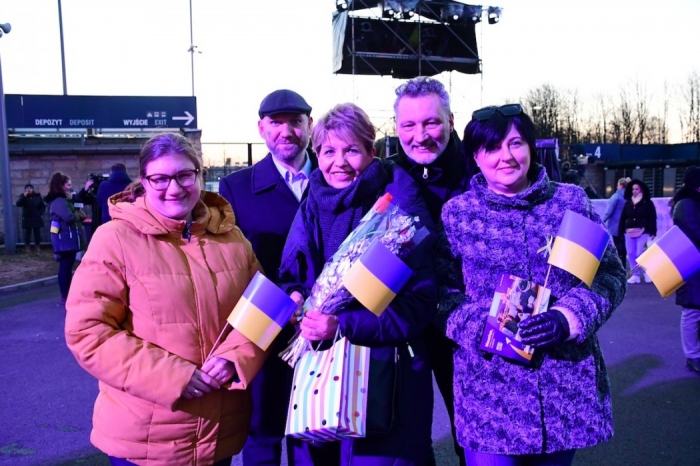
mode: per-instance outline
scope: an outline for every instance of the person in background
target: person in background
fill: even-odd
[[[101,216],[100,224],[104,224],[111,220],[108,207],[108,199],[115,194],[123,191],[132,181],[127,173],[126,166],[122,163],[117,163],[112,165],[109,177],[107,180],[102,181],[97,189],[96,199],[96,203]]]
[[[619,231],[624,232],[626,249],[630,268],[634,272],[627,282],[631,284],[637,284],[641,282],[640,275],[643,275],[645,283],[651,283],[651,278],[641,269],[635,270],[637,264],[636,259],[643,253],[648,241],[656,238],[657,228],[657,222],[656,209],[651,199],[649,187],[641,180],[633,179],[626,185],[624,197],[626,201],[620,217]]]
[[[42,216],[46,210],[46,204],[39,193],[35,192],[33,184],[26,184],[24,188],[24,192],[20,195],[15,205],[22,208],[22,227],[24,231],[25,252],[30,252],[31,236],[33,234],[35,245],[35,251],[40,253],[41,236],[40,238],[41,229],[44,225]]]
[[[606,249],[591,287],[563,269],[549,267],[544,250],[550,238],[556,236],[565,212],[570,209],[602,226],[602,221],[579,186],[550,182],[544,167],[534,162],[536,137],[534,124],[518,103],[498,107],[486,107],[474,112],[463,136],[464,153],[472,157],[481,172],[472,178],[470,190],[446,202],[442,214],[443,232],[440,251],[450,259],[443,262],[450,266],[440,270],[447,288],[440,298],[439,318],[448,336],[460,346],[454,354],[455,421],[459,443],[465,448],[467,464],[500,466],[533,465],[571,465],[576,449],[589,447],[609,440],[613,434],[611,390],[596,333],[623,299],[626,287],[625,273],[613,248]],[[518,325],[522,342],[535,348],[532,361],[524,365],[479,349],[497,283],[504,272],[547,287],[555,299],[549,310],[524,319]]]
[[[86,216],[81,209],[76,209],[72,200],[73,194],[71,178],[60,172],[56,172],[50,177],[49,192],[44,201],[49,205],[49,220],[59,222],[59,231],[66,231],[70,228],[77,229],[79,235],[80,251],[84,250],[86,246],[85,233],[82,222]],[[69,290],[72,282],[73,272],[77,251],[54,253],[54,257],[59,264],[58,281],[61,297],[61,305],[65,305]]]
[[[608,204],[605,214],[603,216],[603,221],[613,239],[614,244],[624,267],[626,263],[626,252],[624,232],[619,227],[621,214],[625,204],[624,194],[626,186],[632,180],[629,178],[620,178],[617,183],[617,188],[610,198]]]
[[[318,166],[316,156],[307,150],[313,121],[310,115],[312,109],[302,96],[291,90],[281,89],[271,93],[262,100],[259,110],[258,130],[269,150],[266,157],[251,167],[234,172],[220,180],[219,192],[232,206],[237,225],[249,240],[268,278],[277,282],[283,245],[301,201],[307,196],[310,173]],[[242,453],[244,466],[280,465],[293,372],[289,365],[276,356],[283,350],[294,333],[294,327],[290,324],[283,329],[271,346],[272,357],[268,358],[251,387],[254,404],[249,436]],[[288,438],[287,443],[288,458],[294,448],[293,444],[313,448],[312,444],[296,439]]]
[[[95,404],[91,442],[108,455],[112,465],[230,465],[232,456],[240,451],[246,439],[252,407],[250,392],[246,389],[264,361],[266,353],[234,329],[216,343],[230,313],[260,266],[250,244],[236,226],[229,203],[219,195],[202,190],[201,161],[191,141],[177,133],[164,133],[145,142],[140,154],[139,180],[109,200],[111,221],[98,229],[78,269],[68,298],[65,331],[66,344],[82,367],[98,380],[99,392]]]
[[[342,440],[334,458],[331,453],[336,442],[327,442],[323,458],[305,456],[306,450],[295,450],[294,464],[325,466],[419,466],[427,464],[430,450],[433,388],[423,335],[424,330],[435,314],[437,293],[432,259],[430,255],[415,251],[405,260],[415,273],[381,315],[377,316],[354,300],[335,314],[324,314],[314,310],[307,311],[300,324],[301,335],[312,342],[333,339],[337,329],[353,344],[371,347],[371,358],[381,361],[398,360],[398,387],[395,393],[395,401],[400,419],[386,435]],[[336,105],[316,123],[312,131],[313,147],[318,156],[319,168],[311,173],[308,198],[303,201],[291,227],[284,249],[280,271],[280,282],[300,306],[307,297],[324,265],[383,193],[387,192],[393,195],[392,201],[410,215],[417,217],[430,231],[434,226],[417,186],[404,170],[389,161],[383,162],[374,157],[375,130],[365,112],[355,105],[349,103]]]
[[[471,171],[467,165],[467,159],[461,152],[461,144],[454,126],[453,114],[450,109],[450,98],[442,83],[432,78],[419,77],[408,81],[397,88],[394,106],[397,134],[400,142],[397,153],[388,158],[405,170],[418,185],[434,222],[438,222],[443,204],[451,198],[468,190]],[[454,426],[453,389],[453,363],[452,354],[456,345],[431,323],[424,332],[430,361],[436,381],[447,409],[451,424],[455,450],[461,466],[465,466],[464,452],[457,442]],[[435,464],[434,453],[430,461],[431,466]]]
[[[700,374],[700,272],[689,278],[683,286],[676,291],[676,304],[682,306],[681,321],[681,340],[687,367],[695,373]],[[673,217],[674,223],[692,242],[700,251],[700,167],[692,166],[685,171],[682,188],[676,193],[673,199]]]

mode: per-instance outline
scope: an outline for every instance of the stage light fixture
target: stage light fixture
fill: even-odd
[[[443,21],[458,21],[462,16],[464,12],[464,5],[460,4],[453,3],[449,3],[441,8],[441,16]]]
[[[347,0],[336,0],[336,5],[337,11],[341,13],[347,11],[348,7],[348,5]]]
[[[500,20],[501,12],[501,8],[497,7],[490,6],[488,9],[488,23],[491,24],[497,24]]]
[[[469,18],[470,21],[474,23],[481,23],[483,10],[482,6],[478,6],[466,5],[465,8],[466,10],[464,15]]]

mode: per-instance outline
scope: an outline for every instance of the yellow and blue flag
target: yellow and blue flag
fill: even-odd
[[[689,278],[700,270],[700,252],[691,241],[677,226],[673,226],[660,238],[641,255],[637,258],[637,262],[645,271],[657,288],[662,297],[667,297],[679,288]]]
[[[547,263],[564,270],[579,278],[590,287],[597,271],[609,241],[609,235],[603,227],[583,215],[567,210],[564,215]]]
[[[414,273],[410,268],[379,241],[375,240],[355,262],[343,279],[343,284],[347,289],[359,302],[376,315],[380,316]]]
[[[60,232],[60,224],[58,221],[52,220],[51,223],[50,229],[50,233],[57,234]]]
[[[266,350],[297,309],[298,305],[283,291],[258,271],[247,287],[242,296],[227,319],[231,325],[260,348]]]

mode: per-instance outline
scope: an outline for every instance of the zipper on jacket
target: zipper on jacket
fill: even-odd
[[[411,346],[408,342],[406,343],[409,354],[411,357],[412,359],[415,356]]]
[[[191,233],[190,229],[193,222],[186,222],[185,228],[183,229],[182,236],[185,239],[189,242],[191,241]]]
[[[425,166],[424,167],[423,176],[422,174],[423,179],[428,179],[428,168],[429,167]]]

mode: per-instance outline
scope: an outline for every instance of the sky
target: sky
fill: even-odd
[[[471,76],[449,71],[437,76],[450,91],[456,127],[460,134],[475,108],[517,100],[546,82],[562,90],[575,90],[585,102],[602,93],[614,100],[622,88],[641,83],[652,100],[652,110],[660,107],[666,82],[671,102],[671,140],[678,142],[676,109],[679,88],[693,70],[700,73],[700,27],[700,0],[498,0],[490,5],[502,7],[501,22],[490,26],[485,19],[475,27],[484,73]],[[394,90],[402,81],[390,77],[337,75],[331,73],[331,16],[336,0],[192,0],[193,43],[201,53],[194,54],[194,85],[199,129],[204,143],[262,142],[257,129],[257,110],[263,97],[277,88],[291,88],[305,97],[317,118],[336,103],[354,101],[368,113],[377,127],[392,126]],[[62,0],[67,95],[161,96],[192,96],[192,79],[189,0]],[[0,38],[0,53],[4,94],[63,94],[59,25],[58,0],[0,0],[0,23],[12,23],[12,32]]]

